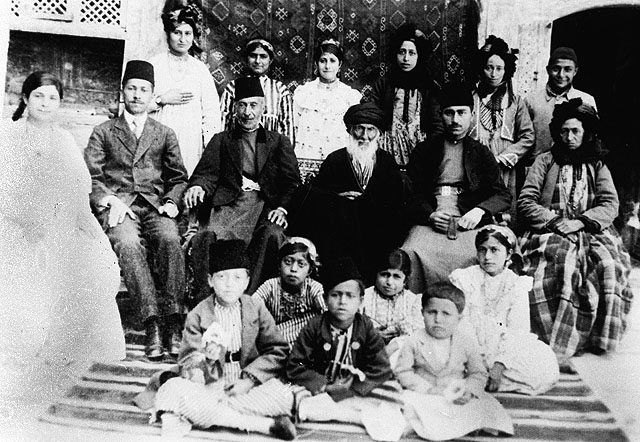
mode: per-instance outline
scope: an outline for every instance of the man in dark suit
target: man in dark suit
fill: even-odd
[[[468,136],[471,124],[473,105],[471,90],[467,85],[449,84],[441,91],[440,102],[444,130],[443,134],[433,136],[417,145],[410,157],[407,170],[413,189],[413,195],[409,205],[409,220],[414,225],[402,247],[410,256],[412,265],[409,288],[416,293],[422,293],[426,287],[438,282],[448,281],[448,276],[454,269],[471,265],[475,262],[475,229],[492,221],[494,215],[510,208],[511,197],[509,192],[501,181],[498,166],[494,156],[488,148]]]
[[[119,260],[127,289],[140,303],[146,330],[145,354],[151,360],[163,359],[164,347],[173,355],[177,355],[181,340],[182,318],[178,300],[183,296],[185,281],[183,255],[176,221],[182,196],[187,184],[187,175],[182,160],[176,136],[173,130],[147,117],[147,109],[153,95],[154,77],[152,65],[139,59],[127,63],[122,83],[125,109],[121,116],[101,124],[94,129],[85,152],[85,159],[92,177],[91,203],[109,238]],[[161,322],[166,326],[163,337]],[[154,283],[153,274],[158,276]]]
[[[252,266],[252,279],[247,293],[252,293],[266,278],[275,276],[277,251],[284,239],[284,231],[288,224],[287,218],[289,203],[300,182],[297,160],[288,137],[263,128],[260,121],[264,108],[264,94],[258,78],[239,78],[235,82],[235,101],[236,125],[233,130],[225,131],[215,135],[206,148],[189,181],[189,186],[185,194],[185,203],[188,208],[199,206],[198,215],[201,233],[193,238],[193,256],[200,256],[199,251],[207,250],[207,243],[214,239],[241,239],[250,244],[248,250]],[[205,290],[207,286],[202,279],[206,265],[206,256],[195,261],[196,291]],[[207,296],[207,293],[196,293],[197,297]]]

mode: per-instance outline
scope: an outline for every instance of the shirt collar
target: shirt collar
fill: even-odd
[[[551,89],[547,83],[545,87],[545,97],[547,102],[551,101],[551,100],[560,98],[564,98],[567,100],[571,98],[572,98],[574,90],[573,86],[572,86],[563,93],[559,94],[555,94]]]
[[[125,119],[131,128],[133,121],[135,121],[137,125],[139,125],[143,126],[146,122],[148,116],[146,112],[144,114],[140,115],[134,115],[130,113],[125,109],[123,113]]]

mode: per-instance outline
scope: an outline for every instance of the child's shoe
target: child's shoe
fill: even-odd
[[[181,416],[170,412],[164,412],[160,417],[162,424],[161,436],[173,440],[182,438],[190,432],[192,425],[188,420]]]
[[[297,434],[296,429],[290,418],[286,416],[281,416],[274,419],[274,423],[272,425],[269,429],[269,434],[279,439],[286,440],[294,440]]]

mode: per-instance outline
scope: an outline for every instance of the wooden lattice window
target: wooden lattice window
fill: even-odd
[[[81,0],[80,11],[80,22],[120,26],[121,22],[121,2],[118,0]]]

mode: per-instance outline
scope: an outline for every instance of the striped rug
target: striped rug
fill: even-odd
[[[41,419],[46,422],[73,427],[88,428],[105,431],[144,435],[160,435],[160,426],[148,424],[149,414],[143,412],[132,404],[133,397],[144,389],[150,376],[157,371],[170,367],[171,363],[148,363],[145,358],[142,345],[130,342],[127,346],[127,360],[114,363],[95,363],[63,397],[50,407],[48,411]],[[516,442],[541,441],[572,441],[615,442],[628,440],[609,410],[594,394],[578,375],[562,374],[559,384],[543,396],[533,397],[505,393],[495,395],[513,417],[515,435],[508,440]],[[306,423],[298,426],[298,439],[313,441],[339,441],[370,440],[361,427],[333,423],[311,424]],[[223,430],[193,431],[188,435],[189,439],[221,440],[226,441],[249,441],[274,440],[263,436]],[[480,435],[475,435],[457,439],[463,441],[495,441],[500,438]],[[128,334],[128,341],[139,342],[141,336]],[[415,434],[402,440],[411,441],[420,441]]]

